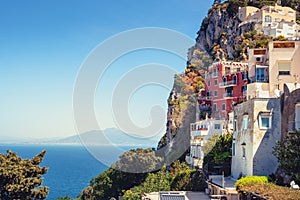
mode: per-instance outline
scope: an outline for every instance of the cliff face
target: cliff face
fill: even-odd
[[[214,59],[219,60],[223,60],[227,59],[230,60],[234,60],[238,58],[242,59],[244,55],[237,55],[235,47],[238,42],[237,37],[241,35],[246,32],[250,31],[254,29],[255,24],[247,24],[239,27],[240,21],[237,16],[232,16],[232,13],[228,12],[227,3],[222,5],[214,6],[209,12],[207,17],[203,21],[200,29],[197,34],[199,35],[196,39],[196,47],[206,51],[212,55]]]
[[[233,60],[243,58],[245,55],[237,55],[235,47],[240,41],[236,38],[244,33],[254,29],[255,24],[250,24],[239,27],[240,21],[236,16],[227,12],[227,4],[223,4],[221,5],[215,5],[209,12],[208,16],[203,21],[197,37],[195,46],[190,48],[188,51],[188,59],[185,73],[176,76],[174,83],[173,89],[168,100],[168,120],[166,126],[166,134],[161,139],[158,144],[158,149],[163,147],[169,145],[168,149],[165,153],[166,156],[175,152],[175,154],[184,152],[189,149],[190,133],[190,123],[196,122],[196,114],[197,98],[198,94],[204,86],[203,75],[208,66],[212,64],[213,60]]]

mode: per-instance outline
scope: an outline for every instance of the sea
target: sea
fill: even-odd
[[[88,186],[92,178],[109,168],[109,166],[98,160],[83,146],[79,145],[53,145],[31,144],[0,144],[0,153],[6,153],[6,150],[10,150],[17,153],[18,156],[29,159],[38,154],[43,150],[46,149],[46,154],[43,161],[39,166],[44,166],[49,168],[49,171],[44,176],[43,186],[48,186],[50,191],[47,200],[54,200],[58,197],[69,196],[75,199],[83,189]],[[113,152],[115,147],[105,146],[100,146],[99,149],[104,152]],[[130,149],[134,149],[137,147],[125,146],[120,148],[125,151]],[[110,156],[111,161],[115,161],[118,160],[118,156],[114,157]]]

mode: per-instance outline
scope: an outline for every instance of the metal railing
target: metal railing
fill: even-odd
[[[232,86],[236,86],[237,84],[237,80],[233,80],[229,81],[223,82],[218,85],[221,87]]]

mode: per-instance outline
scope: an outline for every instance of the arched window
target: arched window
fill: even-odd
[[[272,17],[268,15],[266,16],[265,17],[265,22],[272,22]]]

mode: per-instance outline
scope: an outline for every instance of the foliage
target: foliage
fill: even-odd
[[[24,159],[20,158],[17,154],[8,150],[6,154],[0,154],[0,199],[3,200],[20,199],[24,200],[35,199],[45,199],[48,194],[48,187],[42,186],[41,185],[43,181],[42,177],[48,170],[48,168],[39,166],[43,159],[46,152],[45,150],[31,159]]]
[[[198,171],[194,170],[190,170],[186,163],[180,163],[179,161],[175,161],[169,168],[170,169],[164,168],[156,173],[150,173],[142,184],[133,188],[133,189],[124,193],[123,199],[140,199],[143,193],[147,193],[163,191],[172,191],[176,190],[187,191],[203,191],[205,187],[206,183],[202,177],[202,173]]]
[[[294,134],[290,134],[287,136],[281,141],[280,141],[275,145],[273,153],[277,158],[279,162],[280,166],[280,168],[284,170],[288,174],[293,176],[296,182],[300,183],[300,153],[299,149],[300,139],[300,131],[296,131],[296,133]]]
[[[173,179],[171,183],[171,190],[178,191],[203,191],[205,188],[206,183],[202,177],[202,173],[199,171],[187,169],[186,170],[179,172]]]
[[[238,10],[239,7],[243,7],[247,5],[248,1],[249,0],[229,0],[228,2],[227,13],[232,17],[233,17],[237,14]]]
[[[132,190],[127,190],[122,197],[122,200],[140,200],[141,198],[141,196],[137,193],[130,191]]]
[[[204,161],[204,166],[206,166],[208,171],[208,173],[215,173],[219,174],[223,171],[226,176],[230,175],[231,159],[232,138],[232,134],[229,134],[222,136],[216,134],[214,137],[210,138],[206,144],[204,146],[204,154],[205,152]],[[217,167],[219,167],[219,171],[214,170]]]
[[[273,41],[287,41],[288,40],[285,36],[281,35],[273,39]]]
[[[148,174],[146,172],[155,170],[162,161],[160,157],[156,156],[154,151],[151,149],[143,149],[139,148],[141,149],[130,150],[126,152],[120,156],[120,160],[113,164],[111,168],[100,174],[95,178],[91,180],[90,186],[86,188],[82,191],[80,195],[80,199],[85,200],[90,200],[95,199],[99,200],[103,199],[108,199],[112,197],[116,198],[120,195],[122,195],[123,191],[129,190],[129,189],[141,184],[146,178]],[[134,171],[137,166],[136,172],[142,171],[142,173],[129,173],[125,171]]]
[[[154,171],[162,167],[162,157],[157,156],[155,152],[151,149],[145,149],[140,148],[136,149],[132,149],[122,154],[119,158],[121,159],[112,165],[112,168],[123,171],[127,172],[142,173]]]
[[[268,43],[273,40],[273,38],[262,33],[257,33],[256,29],[252,31],[246,32],[242,35],[236,38],[237,42],[235,46],[236,52],[236,57],[240,59],[244,58],[243,57],[243,54],[246,54],[247,50],[247,48],[266,48],[268,47]],[[283,39],[282,37],[278,37],[277,39]]]
[[[260,8],[262,8],[264,6],[274,6],[277,2],[277,0],[257,0],[254,2],[250,2],[248,5],[254,6]]]
[[[300,191],[298,190],[294,190],[287,187],[278,186],[272,183],[266,183],[259,182],[255,183],[252,183],[246,184],[240,189],[240,193],[255,193],[266,198],[270,200],[284,199],[288,199],[293,200],[299,199],[300,193]]]
[[[264,183],[268,183],[268,177],[264,176],[246,176],[248,177],[244,177],[240,179],[235,183],[235,188],[236,186],[237,190],[243,190],[243,189],[246,185],[253,184]]]

